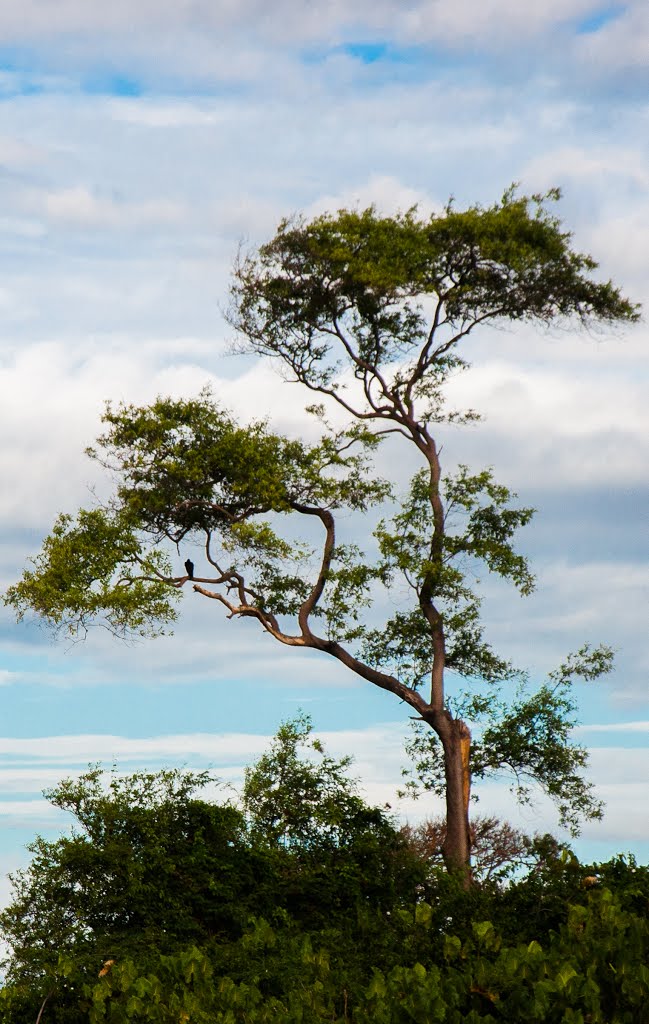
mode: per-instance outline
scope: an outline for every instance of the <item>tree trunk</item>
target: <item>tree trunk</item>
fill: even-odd
[[[446,790],[446,835],[442,850],[445,865],[449,871],[462,873],[464,887],[468,888],[471,882],[469,814],[470,782],[469,762],[470,740],[470,732],[463,720],[449,720],[444,735],[440,736],[444,751]]]

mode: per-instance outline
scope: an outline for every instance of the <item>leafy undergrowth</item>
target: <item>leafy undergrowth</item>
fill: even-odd
[[[487,1024],[505,1021],[517,1024],[644,1024],[649,1021],[649,925],[647,911],[647,872],[619,859],[608,867],[626,868],[626,880],[639,873],[639,885],[622,887],[618,894],[605,887],[587,893],[582,901],[565,907],[565,921],[535,939],[508,944],[490,921],[473,921],[456,935],[451,921],[441,929],[440,907],[420,902],[413,911],[400,910],[384,922],[383,953],[380,966],[371,966],[371,950],[360,946],[361,932],[380,928],[380,921],[357,920],[350,928],[307,934],[288,920],[274,926],[262,919],[252,921],[237,942],[179,949],[165,956],[151,949],[146,956],[109,961],[94,969],[63,953],[43,978],[37,998],[32,983],[18,981],[0,990],[0,1020],[5,1024],[24,1024],[35,1019],[44,1001],[41,1020],[58,1024],[249,1024],[332,1022],[360,1024]],[[491,899],[515,913],[516,895],[527,896],[523,882],[509,891],[507,900]],[[395,963],[395,946],[387,938],[398,941],[403,957]]]
[[[600,865],[584,865],[549,835],[521,843],[517,862],[512,861],[511,831],[494,822],[485,832],[489,854],[470,889],[439,867],[430,845],[433,828],[420,835],[399,828],[382,810],[363,804],[346,772],[347,762],[336,762],[314,747],[320,759],[310,763],[297,756],[310,731],[286,726],[275,745],[246,776],[242,805],[209,803],[196,795],[209,781],[208,773],[169,771],[106,779],[98,767],[53,789],[48,798],[77,817],[74,831],[52,842],[39,837],[31,845],[32,863],[13,877],[13,900],[0,916],[0,929],[9,947],[4,988],[0,988],[0,1024],[345,1024],[502,1024],[649,1024],[649,870],[622,856]]]

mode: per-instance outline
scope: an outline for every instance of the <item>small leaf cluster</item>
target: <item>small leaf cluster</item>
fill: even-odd
[[[89,454],[118,475],[117,499],[121,507],[129,511],[141,529],[179,541],[190,531],[235,530],[233,542],[243,546],[250,538],[244,531],[236,535],[236,528],[261,514],[288,512],[296,503],[334,508],[344,505],[362,510],[384,492],[383,482],[367,480],[365,455],[340,449],[354,442],[366,446],[370,441],[358,431],[332,435],[325,433],[318,444],[312,445],[271,432],[263,420],[239,426],[215,401],[207,389],[195,399],[182,400],[159,398],[149,406],[120,405],[117,409],[108,404],[103,418],[109,428]]]

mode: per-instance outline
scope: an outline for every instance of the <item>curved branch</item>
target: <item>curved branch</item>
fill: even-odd
[[[46,995],[41,1005],[36,1019],[35,1024],[40,1024],[45,1007],[47,1003],[54,993],[55,993],[56,989],[52,988]]]
[[[361,661],[353,655],[337,641],[328,641],[311,633],[310,641],[305,646],[322,651],[333,657],[359,676],[379,687],[394,694],[411,707],[425,720],[429,722],[432,709],[418,691],[408,686],[390,674],[384,673]]]
[[[256,618],[266,631],[282,643],[289,646],[302,647],[306,646],[304,638],[300,636],[292,636],[283,632],[280,628],[274,615],[247,603],[236,605],[221,594],[208,590],[196,583],[193,588],[195,592],[207,598],[218,601],[228,609],[228,618],[241,617],[247,617]]]
[[[317,605],[324,590],[331,565],[335,544],[335,519],[329,510],[305,505],[295,502],[291,502],[291,507],[302,514],[318,517],[323,524],[326,532],[321,563],[317,579],[309,595],[300,607],[298,614],[298,621],[304,640],[309,639],[313,637],[309,624],[309,617]]]
[[[429,364],[428,357],[434,341],[435,335],[440,326],[440,314],[446,300],[446,294],[442,295],[438,294],[438,299],[426,342],[422,348],[417,363],[417,378],[421,376],[425,371]]]
[[[205,543],[205,553],[207,561],[223,576],[225,575],[221,567],[213,558],[211,552],[211,540],[212,534],[210,530],[205,529],[206,540]]]

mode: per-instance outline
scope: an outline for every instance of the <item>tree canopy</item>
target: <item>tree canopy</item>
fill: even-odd
[[[520,689],[521,675],[487,642],[481,621],[476,569],[480,564],[527,595],[535,584],[527,561],[514,547],[515,534],[534,514],[486,468],[442,471],[435,425],[475,421],[476,411],[448,409],[444,387],[452,375],[467,369],[460,343],[481,325],[606,326],[634,323],[639,311],[613,284],[594,279],[595,260],[576,251],[550,206],[559,193],[527,197],[509,189],[499,203],[421,217],[416,209],[384,218],[373,208],[282,222],[273,240],[237,260],[229,314],[244,350],[275,359],[287,377],[317,397],[310,410],[321,422],[316,442],[275,434],[264,420],[240,425],[206,390],[195,399],[159,399],[147,406],[108,405],[103,419],[108,427],[89,454],[116,477],[115,495],[102,506],[60,516],[36,560],[4,597],[20,617],[30,611],[75,637],[97,621],[120,636],[156,634],[173,624],[181,591],[189,584],[196,597],[214,600],[231,617],[251,618],[283,645],[319,650],[404,702],[431,733],[424,778],[443,777],[448,823],[444,852],[447,866],[467,871],[470,845],[468,813],[471,780],[508,767],[516,778],[538,783],[557,801],[563,820],[572,825],[600,811],[582,775],[586,754],[570,737],[574,708],[568,686],[573,675],[593,678],[610,668],[611,651],[585,646],[536,691]],[[389,433],[400,445],[411,444],[421,463],[404,495],[387,479],[381,444]],[[373,518],[376,558],[338,537],[336,519],[350,511]],[[202,544],[203,554],[192,575],[174,575],[171,556],[181,543]],[[350,422],[340,428],[327,422],[326,402],[344,409]],[[376,610],[382,592],[396,610],[381,622]],[[309,543],[310,523],[321,528],[321,547]],[[449,690],[447,672],[465,683]]]

